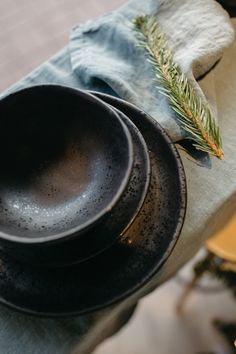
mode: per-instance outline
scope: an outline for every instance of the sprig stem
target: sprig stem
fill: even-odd
[[[149,57],[149,61],[153,66],[158,84],[158,88],[161,93],[167,97],[172,108],[175,111],[183,129],[187,132],[189,136],[194,142],[194,146],[198,149],[208,153],[217,157],[222,160],[224,156],[219,129],[211,113],[209,106],[198,96],[188,79],[181,71],[178,65],[175,63],[172,52],[168,46],[166,36],[161,30],[158,24],[153,17],[146,15],[137,17],[134,21],[135,29],[138,35],[139,45],[147,51]]]

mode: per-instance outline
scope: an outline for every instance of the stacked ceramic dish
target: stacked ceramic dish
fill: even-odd
[[[2,170],[0,178],[0,236],[2,268],[0,279],[0,300],[4,303],[27,312],[50,316],[61,316],[85,313],[108,305],[127,296],[147,281],[155,273],[168,257],[179,235],[183,222],[186,204],[186,186],[182,165],[177,151],[165,133],[156,122],[135,107],[117,98],[99,93],[90,93],[71,88],[54,85],[33,86],[9,95],[0,101],[1,124],[0,155]],[[45,288],[48,296],[45,301]]]

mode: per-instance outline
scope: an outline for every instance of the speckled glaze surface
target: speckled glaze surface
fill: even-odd
[[[76,266],[54,269],[31,267],[15,262],[1,252],[0,293],[0,301],[16,309],[37,315],[56,317],[70,316],[87,313],[108,306],[129,296],[150,280],[153,275],[157,273],[160,268],[170,255],[180,234],[184,220],[186,205],[186,182],[183,167],[178,152],[162,128],[150,117],[135,107],[121,100],[104,95],[98,93],[98,96],[127,115],[138,128],[142,134],[148,147],[152,170],[150,184],[145,201],[138,215],[130,227],[117,242],[104,252],[91,259]]]
[[[24,89],[11,94],[0,100],[1,129],[0,150],[1,171],[0,180],[0,243],[7,253],[24,262],[42,264],[66,262],[68,247],[62,249],[61,245],[77,239],[76,247],[80,249],[80,256],[84,245],[92,244],[97,234],[93,232],[93,237],[88,238],[86,232],[97,226],[103,220],[109,216],[127,188],[131,175],[134,160],[132,139],[128,128],[113,109],[87,92],[57,85],[42,85]],[[97,243],[102,250],[111,243],[111,239],[101,239],[98,234],[99,239]],[[55,249],[58,242],[60,250]]]
[[[130,131],[133,147],[133,164],[129,181],[120,199],[112,209],[108,217],[101,221],[98,225],[87,231],[83,238],[79,237],[75,237],[68,242],[54,243],[50,243],[43,247],[37,246],[37,250],[33,245],[31,253],[29,255],[29,246],[26,250],[24,245],[18,249],[17,256],[25,263],[43,265],[48,261],[50,266],[61,266],[76,264],[88,259],[101,252],[115,242],[120,235],[131,224],[138,213],[143,203],[146,196],[150,180],[150,160],[146,144],[141,134],[135,125],[121,112],[117,110],[117,113]],[[10,252],[14,255],[14,249]]]

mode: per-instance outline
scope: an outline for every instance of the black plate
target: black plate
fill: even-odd
[[[178,152],[162,128],[150,117],[132,105],[121,100],[104,95],[98,94],[100,98],[122,111],[133,121],[145,138],[149,151],[151,162],[152,172],[149,190],[146,199],[138,216],[131,226],[121,239],[106,251],[92,259],[75,266],[58,269],[47,269],[31,268],[13,261],[1,253],[2,263],[0,277],[0,301],[11,307],[31,314],[55,317],[77,315],[87,313],[110,305],[130,295],[146,283],[159,269],[169,256],[175,245],[181,231],[184,219],[186,206],[186,182],[183,167]]]

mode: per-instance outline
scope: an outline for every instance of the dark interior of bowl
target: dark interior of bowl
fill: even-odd
[[[130,165],[129,142],[121,124],[115,117],[113,112],[90,96],[75,90],[54,86],[42,86],[20,91],[5,98],[0,101],[0,161],[1,165],[0,184],[0,230],[8,234],[25,237],[45,237],[68,231],[79,226],[88,224],[107,209],[124,187]]]

